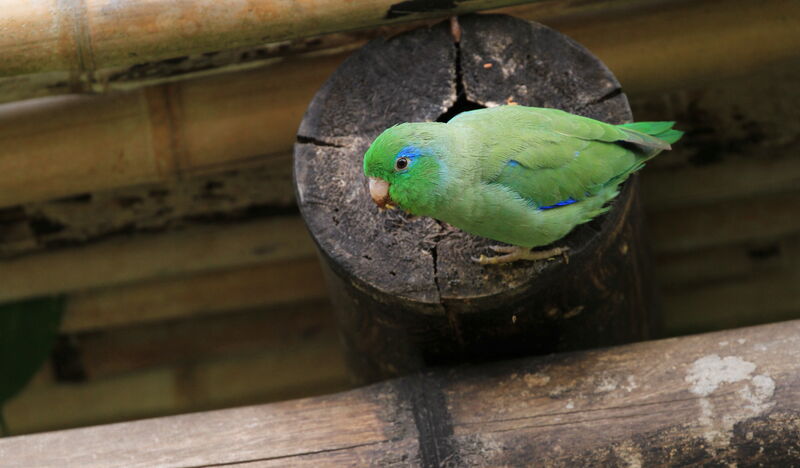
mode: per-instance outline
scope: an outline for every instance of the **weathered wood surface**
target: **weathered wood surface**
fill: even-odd
[[[291,466],[547,466],[709,466],[795,466],[800,460],[800,320],[696,336],[641,343],[609,349],[563,354],[411,376],[335,395],[295,401],[35,435],[0,439],[0,466],[96,467]]]
[[[298,204],[324,259],[332,297],[339,316],[349,359],[358,378],[365,382],[400,374],[428,365],[607,345],[646,338],[653,330],[653,307],[634,180],[626,185],[609,215],[579,227],[557,245],[569,245],[569,265],[553,262],[518,262],[512,265],[483,267],[471,261],[493,241],[469,235],[429,218],[413,219],[402,213],[379,212],[368,195],[361,165],[363,155],[370,142],[384,129],[404,121],[447,120],[457,112],[509,102],[562,109],[611,122],[629,121],[632,116],[615,78],[597,59],[571,40],[547,28],[509,17],[483,15],[461,18],[461,41],[455,44],[446,25],[373,42],[347,60],[328,81],[313,100],[299,130],[295,158]],[[356,82],[359,94],[348,92]]]
[[[800,268],[799,235],[790,218],[776,218],[800,187],[800,159],[793,157],[800,142],[800,107],[793,105],[798,99],[799,61],[764,66],[778,46],[797,51],[778,31],[791,22],[776,24],[769,18],[781,15],[786,2],[770,0],[762,4],[724,0],[711,12],[700,2],[673,3],[667,16],[659,8],[628,11],[603,2],[538,4],[557,17],[561,7],[598,8],[594,13],[546,21],[583,42],[612,68],[625,87],[636,119],[675,119],[689,132],[675,149],[652,162],[641,174],[643,200],[655,255],[656,275],[664,300],[665,332],[670,335],[800,317],[800,290],[795,279]],[[170,267],[169,276],[161,276],[158,270],[141,270],[108,288],[105,276],[90,273],[105,251],[89,247],[133,236],[143,255],[160,258],[159,249],[173,249],[158,238],[175,230],[206,229],[196,223],[216,223],[222,232],[230,225],[247,244],[252,237],[237,225],[285,212],[294,202],[290,177],[291,133],[255,143],[235,142],[272,155],[246,161],[246,170],[187,177],[151,185],[96,192],[67,200],[29,204],[0,212],[0,249],[4,259],[36,251],[60,260],[67,251],[78,250],[64,274],[78,279],[89,268],[79,293],[69,293],[70,311],[76,312],[62,338],[91,347],[91,353],[118,352],[112,337],[141,337],[170,352],[168,334],[181,335],[190,322],[205,331],[205,319],[219,322],[221,328],[248,327],[239,307],[301,313],[306,306],[291,299],[307,293],[319,300],[319,285],[302,283],[302,275],[319,278],[319,267],[312,263],[313,247],[309,238],[305,252],[278,262],[254,263],[251,256],[231,256],[208,272]],[[104,377],[79,382],[59,380],[46,368],[24,394],[6,406],[5,416],[15,433],[37,431],[248,403],[324,392],[346,382],[333,329],[325,331],[325,340],[301,341],[288,353],[219,354],[212,340],[189,344],[199,355],[176,366],[160,365],[142,355],[124,355],[125,365],[148,362],[148,366],[126,371],[123,365],[105,374],[88,365],[100,360],[85,353],[87,373]],[[232,109],[217,106],[215,115],[224,117],[202,128],[212,144],[234,129],[227,111],[248,113],[249,102],[274,102],[269,119],[284,111],[294,119],[269,121],[268,128],[244,127],[262,133],[280,124],[293,132],[314,89],[310,86],[287,101],[261,101],[259,86],[249,86],[250,100],[233,98]],[[247,76],[264,83],[264,93],[289,97],[286,87],[329,73],[339,61],[303,60],[309,74],[293,72],[293,60]],[[749,200],[759,200],[755,213],[739,210],[737,221],[724,227],[710,221],[705,228],[683,231],[681,213],[713,221],[718,207],[734,207]],[[660,41],[660,48],[639,53],[622,40],[643,23],[649,37],[685,37],[695,42]],[[759,28],[766,34],[756,40],[737,35],[736,20],[741,28]],[[38,269],[25,269],[19,283],[42,284]],[[730,78],[731,69],[717,66],[736,58],[744,77]],[[739,44],[727,54],[706,55],[707,49]],[[19,139],[4,142],[3,158],[23,143]],[[257,278],[262,276],[281,293],[258,289]],[[67,283],[53,280],[42,288],[57,294]],[[233,87],[242,74],[234,74],[214,82]],[[305,364],[317,369],[314,375],[298,376],[294,371]],[[111,179],[98,171],[94,180],[128,184],[122,179]],[[686,234],[689,251],[672,247]],[[39,129],[43,139],[59,140],[59,134]],[[92,138],[84,139],[83,154],[93,152]],[[221,236],[230,247],[240,242],[236,236]],[[74,158],[53,159],[47,164],[75,163]],[[725,27],[713,28],[697,24],[705,19]],[[191,94],[194,102],[206,95],[197,87]],[[2,128],[15,128],[16,119],[4,119]],[[298,275],[276,275],[285,265]],[[44,106],[36,119],[49,122]],[[276,230],[261,230],[261,236],[278,235]],[[75,177],[87,171],[74,164]],[[254,323],[260,323],[259,314],[249,314]],[[658,222],[662,214],[674,222]],[[49,185],[72,181],[69,176]],[[748,237],[729,235],[744,230]],[[703,84],[713,70],[714,81]],[[774,220],[781,228],[763,224]],[[706,61],[690,59],[705,54]]]

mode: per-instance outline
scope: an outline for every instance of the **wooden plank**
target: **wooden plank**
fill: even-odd
[[[761,67],[742,76],[716,79],[711,83],[692,84],[653,93],[628,93],[637,120],[673,120],[688,133],[675,145],[674,150],[651,161],[644,175],[657,168],[676,169],[680,166],[691,166],[703,171],[728,164],[739,165],[744,170],[753,170],[763,177],[771,161],[781,165],[775,169],[786,169],[794,150],[800,142],[800,109],[790,104],[800,99],[800,90],[790,85],[800,79],[800,60],[796,59]],[[757,177],[744,177],[749,173],[743,172],[740,178],[754,180],[724,180],[732,185],[746,187],[748,183],[757,183]],[[718,185],[720,190],[728,190],[723,184],[715,184],[714,180],[721,176],[710,174],[709,184]],[[663,198],[667,198],[670,193],[667,186]],[[774,180],[778,176],[770,174],[767,180]]]
[[[774,241],[754,242],[749,241],[739,244],[724,245],[683,252],[661,254],[655,257],[657,281],[670,294],[684,289],[700,287],[704,284],[744,279],[750,277],[754,277],[767,273],[775,273],[800,267],[800,235],[794,235]]]
[[[325,397],[11,438],[0,439],[0,466],[72,467],[115,466],[180,467],[241,464],[245,466],[302,465],[331,466],[370,464],[412,466],[583,466],[722,464],[788,466],[800,460],[800,418],[796,404],[800,396],[800,320],[702,335],[647,342],[600,350],[548,356],[412,376]]]
[[[327,294],[318,261],[314,258],[301,258],[278,262],[254,265],[219,271],[183,276],[172,279],[160,279],[127,285],[75,293],[68,296],[61,329],[65,334],[187,318],[201,315],[252,308],[284,305],[297,301],[311,301],[326,298]]]
[[[80,382],[56,382],[42,378],[4,406],[4,415],[12,433],[18,434],[113,422],[178,413],[284,400],[341,391],[350,387],[334,327],[306,336],[302,343],[290,344],[282,348],[265,348],[241,347],[225,354],[188,357],[182,361]]]
[[[323,336],[328,336],[335,342],[336,325],[330,304],[323,300],[275,308],[261,308],[251,311],[192,318],[188,320],[161,322],[143,326],[91,333],[84,333],[71,336],[71,344],[78,350],[81,366],[90,380],[152,367],[166,366],[224,356],[301,347],[308,343],[312,344]]]
[[[183,274],[224,269],[237,266],[300,258],[307,258],[314,255],[314,247],[301,220],[295,215],[237,224],[216,226],[197,226],[193,228],[161,234],[142,234],[125,238],[120,237],[75,248],[56,250],[3,261],[0,271],[0,302],[47,294],[77,291],[159,278],[168,278]]]
[[[563,32],[586,46],[614,71],[626,92],[635,94],[673,89],[693,84],[715,83],[724,77],[745,75],[770,64],[796,58],[800,43],[800,4],[791,0],[772,1],[768,4],[741,0],[709,3],[705,2],[657,1],[648,2],[596,2],[584,10],[555,16],[544,23]],[[536,5],[516,7],[521,15],[525,9],[536,10]],[[567,8],[554,2],[544,6],[552,9]]]
[[[797,158],[765,156],[749,154],[747,160],[731,160],[718,164],[703,166],[688,165],[672,168],[658,170],[654,168],[642,171],[642,193],[644,204],[649,211],[686,206],[693,206],[762,195],[796,191],[800,185],[800,162]]]
[[[683,252],[714,246],[747,242],[761,242],[772,241],[800,232],[800,192],[794,192],[786,194],[768,195],[690,207],[682,207],[661,211],[647,220],[648,228],[654,250],[660,254]]]
[[[11,433],[16,434],[81,426],[174,413],[180,406],[180,399],[175,389],[175,381],[174,372],[167,368],[156,368],[133,374],[98,381],[91,384],[79,384],[74,382],[31,385],[4,406],[4,415]]]
[[[195,367],[181,370],[182,387],[186,388],[195,409],[202,409],[291,399],[311,395],[320,395],[343,390],[352,387],[346,370],[336,330],[332,327],[315,336],[306,337],[304,343],[297,343],[274,349],[267,353],[254,353],[249,356],[201,361]]]
[[[345,57],[341,54],[308,60],[287,60],[278,67],[233,75],[166,85],[104,97],[66,97],[0,105],[0,147],[5,148],[0,163],[0,174],[14,173],[14,178],[0,177],[0,207],[125,186],[168,180],[176,177],[221,170],[259,157],[287,154],[291,149],[298,124],[311,97],[327,76],[324,70],[332,70]]]
[[[265,214],[278,214],[292,211],[295,204],[291,178],[291,153],[276,155],[268,155],[221,172],[151,184],[108,190],[42,203],[34,203],[4,211],[6,215],[0,217],[0,258],[14,257],[49,248],[67,245],[72,246],[123,232],[174,230],[202,222],[244,220]]]
[[[795,264],[795,268],[762,274],[731,281],[674,291],[664,295],[663,299],[665,330],[670,335],[746,326],[784,320],[800,318],[800,269]]]
[[[355,446],[378,445],[387,441],[395,434],[387,434],[380,418],[380,402],[368,399],[358,394],[341,394],[320,398],[328,404],[313,400],[304,400],[254,407],[179,416],[174,419],[154,419],[138,430],[125,423],[106,426],[111,432],[99,433],[82,440],[79,447],[73,447],[72,455],[60,461],[33,458],[8,445],[0,445],[0,466],[81,466],[87,468],[94,466],[160,467],[201,466],[289,457],[309,452],[342,450]],[[62,435],[81,431],[41,435],[49,440],[28,438],[41,453],[56,453],[74,442]],[[170,448],[152,456],[145,455],[153,445],[161,446],[165,443]],[[109,458],[96,457],[107,450],[111,451]],[[109,446],[109,440],[116,439],[115,447]],[[348,427],[342,426],[341,421],[348,421]],[[207,446],[202,450],[198,450],[198,445]]]

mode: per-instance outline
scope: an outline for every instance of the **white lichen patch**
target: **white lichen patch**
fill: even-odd
[[[553,388],[548,393],[549,398],[559,398],[564,394],[572,390],[574,383],[567,385],[558,385]]]
[[[616,390],[618,386],[618,382],[613,378],[609,376],[603,376],[600,380],[597,387],[596,386],[595,391],[599,393],[603,393],[610,392]]]
[[[714,354],[706,356],[695,361],[690,368],[685,380],[686,382],[691,384],[690,391],[696,395],[705,396],[709,395],[723,383],[731,383],[740,381],[749,377],[756,367],[753,363],[743,360],[735,356],[729,356],[721,359],[719,355]]]
[[[765,375],[757,375],[752,378],[751,385],[739,389],[737,393],[748,403],[744,407],[758,414],[768,409],[772,405],[770,401],[774,393],[775,385],[774,380]]]
[[[757,368],[756,364],[734,356],[721,357],[713,353],[696,360],[689,367],[685,380],[690,385],[689,392],[701,397],[698,402],[700,411],[697,420],[705,439],[714,447],[726,447],[730,442],[735,424],[745,419],[760,415],[774,406],[772,399],[775,388],[775,381],[766,374],[753,375]],[[727,391],[717,399],[719,408],[715,407],[714,392],[723,386],[728,390],[732,385],[734,392]],[[739,400],[731,402],[730,397]]]
[[[620,387],[630,393],[632,391],[638,388],[634,375],[629,375],[626,380],[625,384],[624,384]]]

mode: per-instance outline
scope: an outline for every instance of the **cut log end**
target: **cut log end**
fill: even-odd
[[[295,174],[299,207],[330,271],[332,292],[340,314],[345,340],[351,354],[370,353],[368,368],[380,360],[378,375],[395,375],[427,364],[519,354],[632,340],[643,337],[651,321],[638,319],[614,325],[624,329],[592,339],[589,332],[579,334],[590,342],[562,344],[568,333],[557,332],[565,316],[586,309],[594,313],[580,328],[603,327],[620,309],[650,301],[636,277],[629,277],[639,294],[630,294],[629,286],[601,283],[630,270],[632,263],[641,263],[633,237],[636,233],[635,183],[627,183],[609,214],[577,228],[557,244],[570,249],[569,266],[559,260],[483,266],[471,260],[497,242],[467,234],[431,218],[416,218],[398,211],[381,211],[373,204],[361,166],[364,152],[383,129],[402,122],[448,120],[461,111],[504,104],[552,107],[614,123],[632,120],[627,101],[612,73],[585,49],[553,30],[510,17],[486,15],[461,17],[461,40],[456,44],[447,23],[384,40],[375,40],[349,58],[331,77],[312,102],[301,125],[295,152]],[[615,298],[602,297],[601,290],[616,290]],[[583,278],[585,284],[570,285],[573,278]],[[594,305],[605,299],[602,313]],[[384,352],[396,355],[396,359],[385,359]]]

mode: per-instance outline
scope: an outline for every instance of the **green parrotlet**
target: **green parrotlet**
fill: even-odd
[[[672,128],[675,122],[640,122],[615,125],[553,109],[509,105],[464,112],[445,123],[435,122],[405,123],[391,127],[378,136],[365,154],[363,165],[371,197],[379,207],[398,207],[415,215],[428,216],[448,223],[470,233],[509,244],[491,248],[505,255],[474,259],[483,264],[543,259],[563,254],[566,249],[560,247],[534,252],[532,248],[549,245],[565,236],[576,226],[589,221],[607,211],[609,202],[617,195],[619,185],[651,159],[680,138],[683,133]]]

